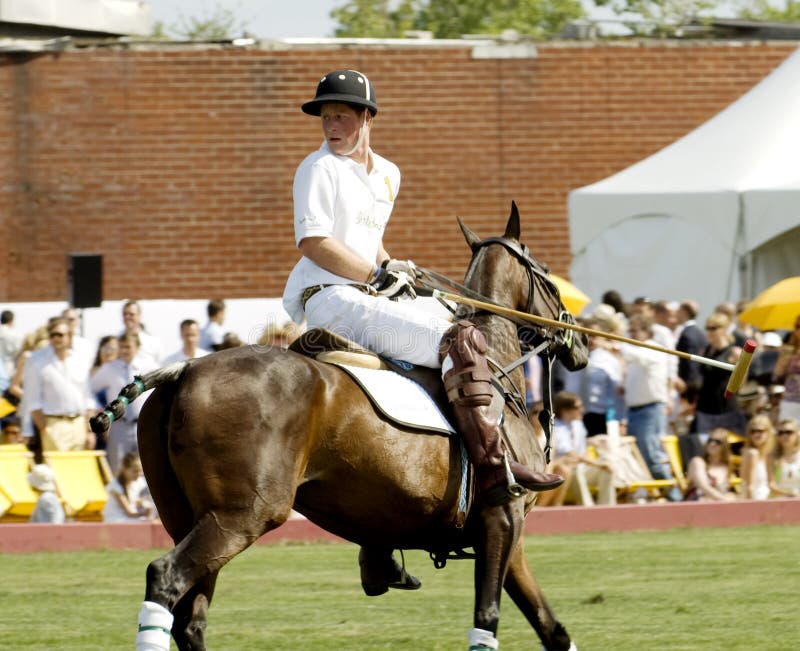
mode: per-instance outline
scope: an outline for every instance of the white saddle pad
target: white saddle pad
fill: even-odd
[[[454,434],[455,430],[430,396],[418,383],[393,371],[370,369],[337,363],[334,364],[349,374],[369,396],[378,411],[388,418],[402,425],[447,434]]]

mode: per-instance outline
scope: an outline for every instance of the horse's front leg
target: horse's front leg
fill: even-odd
[[[498,649],[498,642],[496,636],[499,620],[501,591],[504,583],[512,551],[516,548],[523,528],[524,518],[524,505],[522,499],[516,499],[498,506],[484,507],[480,514],[481,530],[476,537],[474,628],[469,631],[469,651],[487,651]]]
[[[529,622],[535,629],[541,640],[545,651],[577,651],[577,647],[573,643],[563,625],[559,622],[543,594],[535,578],[531,572],[524,554],[524,541],[521,537],[512,553],[504,586],[509,595]]]

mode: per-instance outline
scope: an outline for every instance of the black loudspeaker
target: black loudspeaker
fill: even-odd
[[[91,254],[70,254],[68,258],[67,280],[68,292],[68,299],[71,306],[78,308],[100,307],[102,303],[102,256]]]

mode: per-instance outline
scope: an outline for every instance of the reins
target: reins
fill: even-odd
[[[473,315],[485,312],[502,317],[518,326],[518,331],[533,332],[538,341],[528,342],[518,335],[520,347],[529,349],[520,357],[504,367],[488,356],[487,360],[495,369],[496,386],[504,396],[507,404],[522,417],[529,418],[524,394],[510,376],[511,372],[524,364],[535,355],[543,357],[542,373],[543,409],[538,417],[545,435],[545,446],[544,451],[546,462],[550,462],[551,438],[554,418],[552,407],[552,368],[555,357],[551,347],[558,342],[556,337],[563,337],[564,330],[560,330],[555,334],[543,327],[532,328],[530,321],[507,314],[499,314],[490,307],[504,308],[489,298],[442,274],[422,267],[417,267],[418,281],[423,286],[417,288],[417,294],[424,296],[435,296],[439,302],[455,316],[456,312],[441,295],[442,285],[457,290],[461,296],[486,304],[488,309],[473,309]],[[561,304],[559,289],[548,276],[548,270],[531,257],[527,247],[505,237],[494,237],[483,240],[474,248],[477,250],[491,244],[499,244],[515,256],[527,271],[529,282],[527,312],[532,312],[537,279],[543,281],[552,296]],[[561,311],[558,321],[566,320],[575,323],[569,312]],[[501,382],[504,377],[514,390],[509,389]]]

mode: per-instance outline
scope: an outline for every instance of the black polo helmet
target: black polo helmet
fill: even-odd
[[[323,103],[338,102],[357,107],[367,108],[373,116],[377,113],[378,109],[373,85],[363,73],[353,70],[337,70],[329,73],[322,78],[317,87],[315,98],[301,105],[302,111],[310,115],[319,116]]]

